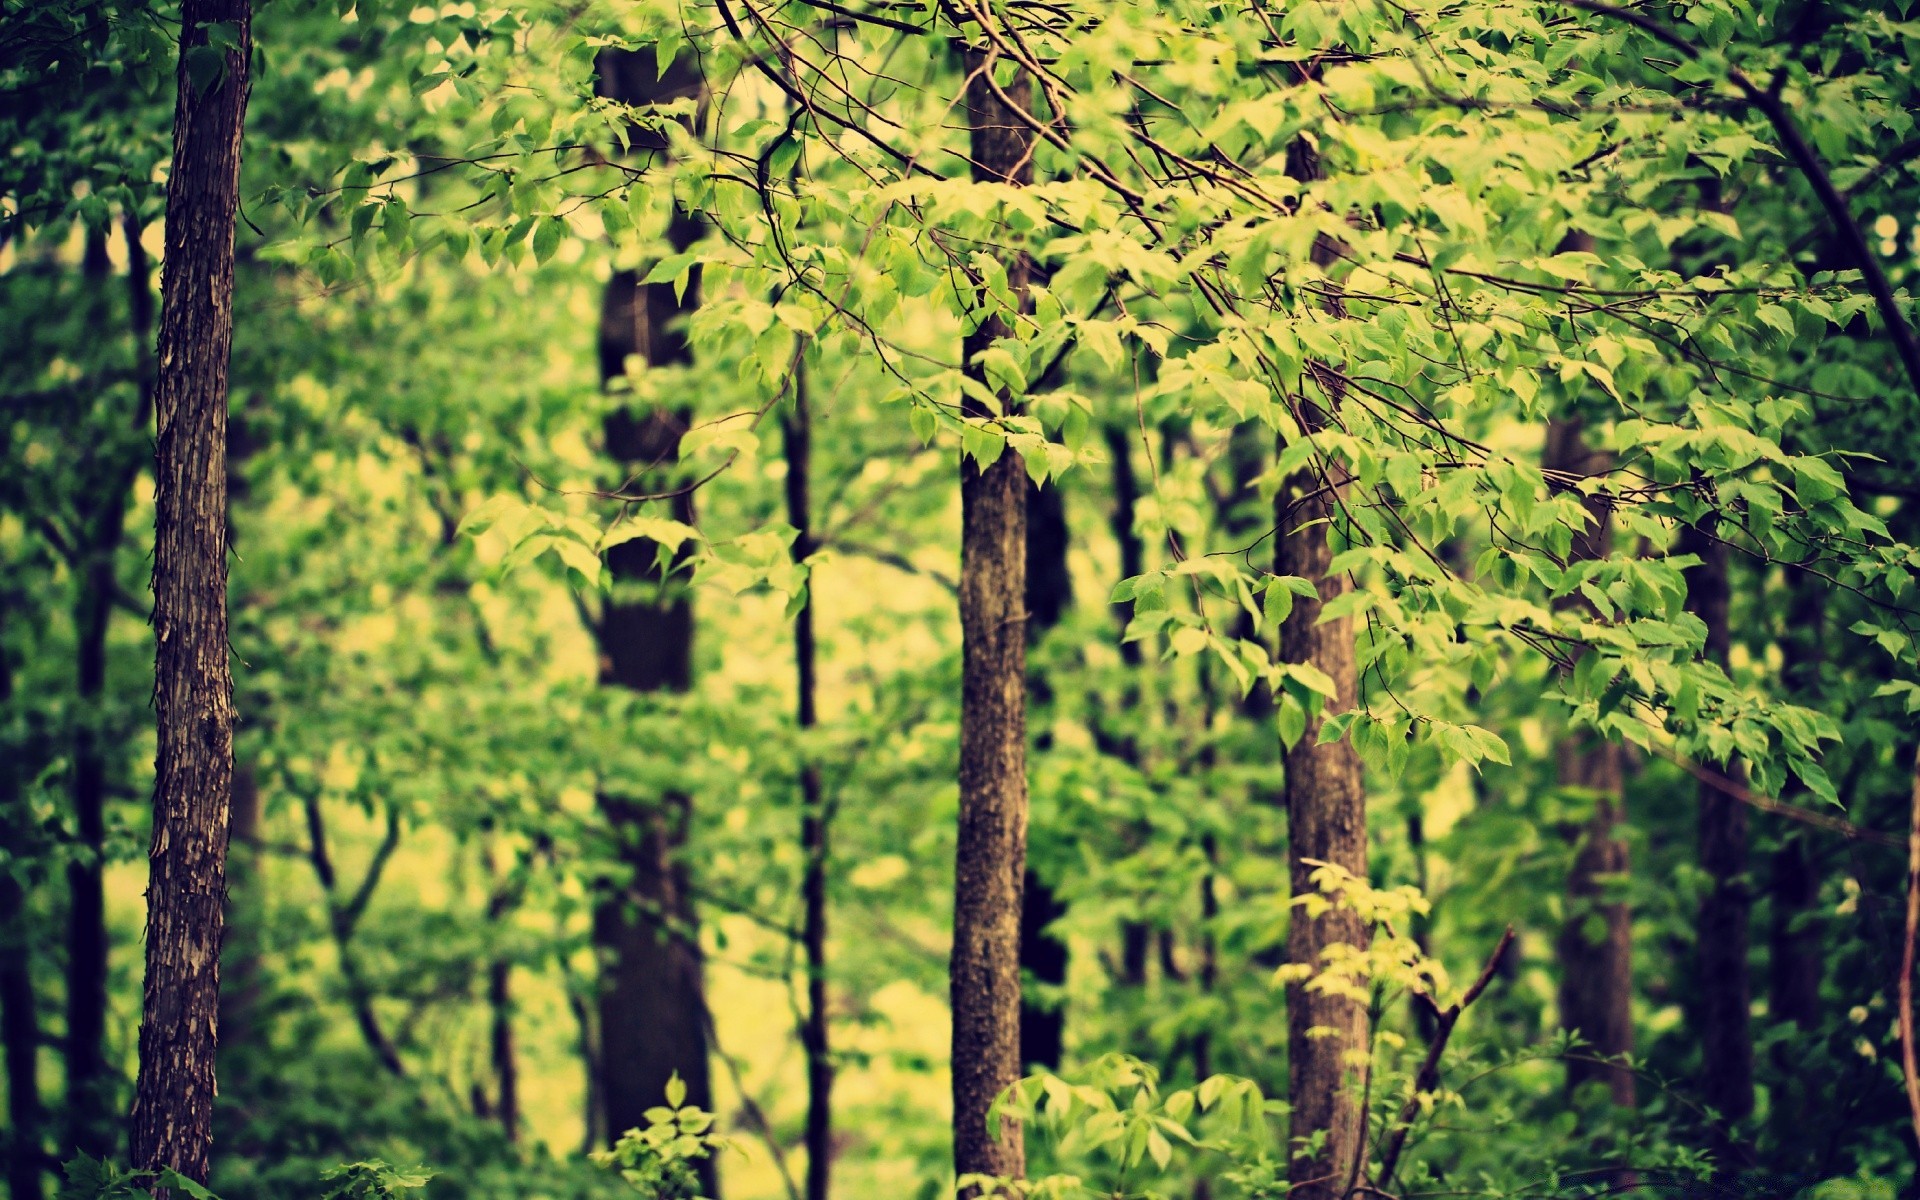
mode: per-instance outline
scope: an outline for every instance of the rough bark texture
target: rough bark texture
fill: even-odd
[[[153,577],[155,599],[157,748],[140,1063],[132,1116],[132,1161],[136,1168],[168,1167],[204,1183],[212,1139],[220,945],[223,927],[234,716],[227,633],[226,476],[227,371],[232,337],[233,249],[243,125],[250,80],[250,9],[245,0],[184,0],[172,169],[169,178],[157,378],[156,525]],[[191,57],[213,23],[222,23],[238,42],[224,57],[224,73],[203,92],[192,82]]]
[[[1619,896],[1629,867],[1627,846],[1615,833],[1622,816],[1623,763],[1617,746],[1587,737],[1568,736],[1556,748],[1560,786],[1589,794],[1594,804],[1593,814],[1577,835],[1577,848],[1567,884],[1568,917],[1556,943],[1561,971],[1559,998],[1563,1028],[1581,1033],[1592,1053],[1567,1063],[1567,1085],[1571,1091],[1590,1081],[1604,1082],[1616,1103],[1631,1106],[1636,1100],[1635,1075],[1623,1065],[1588,1058],[1611,1059],[1633,1052],[1634,1038],[1631,1009],[1631,934],[1628,905]],[[1549,423],[1542,459],[1543,469],[1578,476],[1598,474],[1611,466],[1607,454],[1586,448],[1578,420],[1556,420]],[[1606,508],[1589,503],[1589,524],[1574,537],[1570,558],[1577,561],[1603,557],[1611,540],[1611,519]]]
[[[1308,467],[1290,478],[1277,496],[1275,571],[1314,581],[1319,596],[1299,599],[1280,629],[1280,656],[1285,663],[1311,663],[1332,678],[1337,695],[1309,720],[1303,735],[1285,754],[1284,797],[1288,814],[1290,886],[1295,897],[1313,891],[1311,860],[1336,864],[1363,880],[1369,875],[1364,781],[1359,756],[1347,738],[1322,746],[1317,739],[1325,715],[1354,709],[1358,695],[1353,624],[1349,618],[1320,623],[1323,606],[1351,588],[1348,579],[1326,572],[1332,557],[1327,520],[1338,517],[1337,492],[1324,486],[1339,483]],[[1364,1004],[1294,982],[1287,987],[1291,1137],[1295,1142],[1325,1131],[1318,1153],[1293,1157],[1289,1167],[1290,1194],[1300,1200],[1327,1200],[1344,1195],[1364,1172],[1364,1115],[1352,1055],[1367,1048],[1369,1018]],[[1364,947],[1369,935],[1357,913],[1340,906],[1312,919],[1296,908],[1288,930],[1288,961],[1318,971],[1327,948],[1337,943]],[[1300,413],[1308,433],[1325,425],[1340,398],[1338,386],[1322,380],[1326,408],[1307,397]],[[1299,179],[1319,179],[1323,168],[1307,143],[1297,142],[1289,149],[1289,173]],[[1314,260],[1324,267],[1334,261],[1336,248],[1322,240],[1314,246]],[[1340,316],[1337,299],[1329,306]]]
[[[970,459],[961,465],[962,563],[959,605],[964,648],[954,929],[950,969],[955,1173],[1023,1177],[1024,1145],[1018,1124],[1002,1120],[996,1136],[986,1118],[992,1103],[1020,1074],[1020,939],[1027,817],[1025,700],[1026,476],[1019,456],[1009,451],[984,470]],[[1031,134],[989,85],[980,54],[969,52],[967,100],[974,178],[1018,185],[1031,181]],[[967,361],[1007,331],[998,318],[985,321],[964,340]],[[1024,256],[1014,255],[1005,264],[1009,289],[1023,299],[1030,270]],[[1000,90],[1014,105],[1029,105],[1029,81],[1017,72]],[[986,414],[971,400],[970,416]]]
[[[1748,877],[1748,825],[1746,805],[1703,782],[1699,787],[1698,853],[1701,866],[1711,883],[1700,903],[1697,926],[1698,1006],[1694,1015],[1703,1056],[1702,1100],[1729,1125],[1739,1123],[1754,1111],[1754,1091],[1748,954],[1751,900]],[[1706,624],[1706,656],[1725,668],[1730,648],[1728,554],[1710,526],[1685,530],[1678,550],[1701,557],[1701,564],[1688,572],[1688,607]],[[1724,1157],[1739,1150],[1724,1127],[1717,1136]],[[1740,767],[1730,764],[1727,773],[1740,780]]]
[[[1027,645],[1031,651],[1063,617],[1072,603],[1072,587],[1068,564],[1069,532],[1062,495],[1057,485],[1044,486],[1028,484],[1027,499],[1025,608]],[[1023,973],[1044,987],[1059,988],[1065,984],[1069,962],[1068,946],[1048,928],[1068,911],[1047,880],[1030,867],[1025,871],[1019,960]],[[1024,1066],[1058,1067],[1063,1053],[1065,1010],[1057,1001],[1045,1001],[1023,994],[1020,1031],[1020,1057]],[[1035,713],[1046,714],[1053,700],[1053,688],[1043,672],[1029,668],[1027,675],[1028,705]],[[1043,725],[1034,734],[1034,750],[1044,752],[1051,745],[1051,734]]]
[[[608,1143],[645,1123],[644,1111],[662,1103],[666,1085],[676,1072],[687,1086],[687,1103],[712,1108],[702,960],[688,875],[680,858],[690,814],[691,799],[683,795],[643,798],[604,794],[599,799],[631,879],[623,892],[606,896],[595,912],[595,940],[603,958],[598,1008],[600,1100]],[[614,584],[596,629],[603,685],[642,691],[685,691],[692,686],[694,614],[684,583],[665,583],[655,566],[656,544],[642,538],[610,549],[607,562]],[[600,330],[601,374],[607,384],[624,376],[631,356],[656,367],[691,363],[682,320],[699,303],[697,279],[680,299],[670,284],[642,285],[636,272],[616,272],[605,293]],[[645,474],[641,490],[654,488],[674,462],[690,414],[688,408],[618,409],[605,422],[606,447],[625,477]],[[700,94],[701,79],[688,63],[676,62],[658,79],[651,55],[609,51],[599,57],[601,93],[627,103],[647,103]],[[676,210],[668,235],[675,250],[689,248],[702,232],[697,218]],[[663,153],[664,138],[637,130],[635,149]],[[700,1161],[705,1195],[719,1194],[713,1160]],[[693,513],[690,494],[671,500],[672,516],[690,523]]]
[[[1332,554],[1324,522],[1334,507],[1328,495],[1299,501],[1323,483],[1311,470],[1291,480],[1281,496],[1296,499],[1284,517],[1278,536],[1276,571],[1316,582],[1318,599],[1300,598],[1282,626],[1280,652],[1284,662],[1313,664],[1333,678],[1337,692],[1285,756],[1285,796],[1289,827],[1289,876],[1294,896],[1313,892],[1311,860],[1337,864],[1363,880],[1368,876],[1365,798],[1361,764],[1350,740],[1317,744],[1325,714],[1351,710],[1358,700],[1352,621],[1319,622],[1322,606],[1350,588],[1347,578],[1326,573]],[[1290,1171],[1291,1195],[1304,1200],[1325,1200],[1344,1195],[1362,1149],[1363,1117],[1350,1053],[1367,1045],[1368,1015],[1365,1006],[1346,997],[1306,988],[1297,982],[1288,985],[1289,1087],[1293,1139],[1326,1131],[1319,1154],[1294,1158]],[[1340,906],[1312,919],[1296,908],[1288,932],[1288,961],[1318,969],[1326,949],[1337,943],[1364,947],[1368,932],[1357,913]]]
[[[801,1033],[806,1060],[808,1105],[805,1129],[807,1200],[826,1200],[830,1190],[833,1151],[831,1097],[834,1073],[831,1056],[827,950],[829,819],[818,766],[810,758],[803,761],[799,778],[802,808],[801,845],[804,858],[802,931],[807,973],[807,1003]],[[794,379],[794,405],[784,422],[788,522],[797,532],[790,552],[797,563],[807,561],[816,549],[811,510],[811,420],[804,378]],[[811,586],[808,597],[793,619],[796,666],[796,723],[803,732],[817,726],[817,651]]]

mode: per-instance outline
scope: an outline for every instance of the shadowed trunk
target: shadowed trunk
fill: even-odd
[[[677,1073],[686,1085],[686,1104],[712,1108],[702,960],[689,881],[682,858],[692,803],[685,795],[634,797],[603,793],[598,799],[629,877],[624,889],[602,898],[594,917],[595,940],[602,962],[598,1009],[599,1081],[605,1135],[611,1144],[629,1129],[646,1126],[646,1110],[662,1103],[667,1082]],[[640,538],[614,547],[606,555],[613,587],[596,626],[603,685],[641,692],[685,692],[693,686],[694,613],[684,579],[667,580],[656,566],[656,543]],[[680,298],[670,283],[642,284],[638,272],[620,271],[610,279],[603,303],[599,342],[602,381],[610,386],[626,377],[629,358],[655,367],[688,365],[693,360],[682,323],[700,301],[697,277]],[[624,478],[639,478],[638,490],[650,490],[672,471],[692,405],[617,408],[605,420],[606,450]],[[701,95],[702,83],[692,64],[677,60],[657,79],[652,54],[608,51],[598,59],[601,95],[638,105]],[[703,232],[698,218],[676,208],[667,236],[675,252],[690,248]],[[718,1195],[716,1167],[710,1157],[698,1163],[705,1195]],[[636,129],[635,149],[664,154],[665,138]],[[691,524],[694,513],[690,493],[670,500],[672,517]]]
[[[0,871],[0,1051],[3,1055],[8,1104],[5,1145],[6,1175],[11,1200],[41,1200],[46,1161],[42,1129],[42,1105],[38,1077],[38,1053],[41,1035],[32,975],[32,941],[25,922],[27,891],[14,870]],[[25,849],[28,835],[22,817],[22,787],[27,771],[22,747],[0,741],[0,833],[8,847]],[[13,696],[12,665],[4,641],[0,641],[0,720],[4,718]],[[0,627],[14,614],[0,608]]]
[[[1134,430],[1121,424],[1108,424],[1104,431],[1112,468],[1114,506],[1109,520],[1118,549],[1120,579],[1134,578],[1144,571],[1144,546],[1134,527],[1139,488],[1133,465]],[[1127,676],[1121,704],[1123,721],[1133,719],[1141,704],[1137,678],[1143,659],[1140,642],[1124,640],[1134,609],[1129,599],[1112,605],[1119,637],[1118,652]],[[1151,929],[1143,922],[1127,919],[1120,927],[1121,953],[1117,983],[1129,987],[1145,986],[1151,949]],[[1093,735],[1104,753],[1112,754],[1133,767],[1139,767],[1139,743],[1130,728],[1114,734],[1097,725]]]
[[[995,1098],[1020,1076],[1020,950],[1027,814],[1025,701],[1026,477],[1019,455],[1009,450],[986,468],[964,457],[961,465],[962,557],[960,596],[963,672],[955,907],[950,971],[954,1161],[955,1173],[1021,1178],[1026,1168],[1019,1124],[1002,1120],[996,1135],[986,1117]],[[1000,97],[1025,108],[1030,104],[1030,80],[1018,70],[996,91],[983,74],[991,66],[980,52],[968,51],[966,100],[975,180],[1020,185],[1031,180],[1032,135]],[[969,371],[982,375],[973,357],[1009,331],[1001,318],[991,316],[966,337],[962,352]],[[1019,303],[1025,300],[1029,269],[1025,256],[1016,253],[1004,263],[1008,288]],[[989,416],[984,406],[969,397],[967,416]]]
[[[1698,859],[1710,882],[1699,908],[1697,927],[1697,967],[1700,990],[1696,1021],[1703,1057],[1702,1099],[1725,1123],[1715,1134],[1723,1158],[1732,1163],[1750,1157],[1734,1139],[1730,1128],[1753,1113],[1754,1097],[1748,953],[1751,899],[1748,888],[1748,826],[1746,805],[1703,782],[1699,787]],[[1688,572],[1688,606],[1706,625],[1705,651],[1708,659],[1726,668],[1730,649],[1728,552],[1709,525],[1684,529],[1678,548],[1681,553],[1699,555],[1702,563]],[[1738,764],[1728,764],[1727,773],[1738,782],[1743,776]]]
[[[233,317],[234,231],[244,117],[250,83],[250,8],[245,0],[184,0],[173,159],[169,180],[157,378],[156,526],[153,577],[155,599],[157,748],[139,1073],[132,1115],[132,1164],[137,1168],[170,1167],[189,1179],[205,1182],[211,1145],[218,1016],[219,952],[223,929],[234,715],[227,628],[226,454],[227,380]],[[201,90],[189,61],[216,22],[236,40],[220,75]]]
[[[1359,699],[1352,620],[1320,621],[1323,606],[1351,589],[1347,577],[1330,575],[1329,523],[1339,516],[1337,483],[1309,465],[1289,478],[1276,496],[1275,572],[1312,581],[1319,595],[1298,600],[1280,630],[1280,658],[1287,663],[1310,663],[1331,678],[1337,695],[1308,719],[1303,736],[1285,752],[1285,798],[1289,830],[1288,860],[1291,891],[1295,897],[1315,891],[1311,878],[1315,861],[1337,865],[1364,881],[1369,874],[1364,782],[1359,758],[1348,737],[1321,746],[1317,739],[1326,715],[1354,709]],[[1344,1195],[1364,1170],[1364,1118],[1351,1055],[1367,1047],[1369,1016],[1363,1003],[1293,981],[1287,987],[1291,1138],[1295,1141],[1325,1133],[1318,1153],[1294,1156],[1289,1168],[1290,1194],[1302,1200],[1327,1200]],[[1365,947],[1369,933],[1356,911],[1340,905],[1314,918],[1295,908],[1286,942],[1289,963],[1319,972],[1327,950],[1336,944]],[[1338,383],[1319,377],[1325,405],[1303,395],[1300,414],[1307,434],[1325,427],[1342,398]],[[1304,142],[1296,142],[1289,150],[1289,174],[1303,181],[1322,177],[1318,157]],[[1313,247],[1314,260],[1324,267],[1334,260],[1336,248],[1322,239]],[[1328,306],[1336,317],[1344,314],[1336,297]]]
[[[1770,865],[1769,892],[1772,904],[1769,938],[1769,1009],[1772,1019],[1794,1023],[1803,1029],[1813,1028],[1819,1016],[1819,991],[1824,966],[1818,929],[1813,921],[1819,890],[1819,876],[1806,833],[1797,829],[1784,830]],[[1817,707],[1820,701],[1820,685],[1826,617],[1824,597],[1817,579],[1803,572],[1789,572],[1791,600],[1789,626],[1782,640],[1783,678],[1799,703]],[[1804,799],[1804,788],[1793,780],[1782,799]]]
[[[1615,833],[1622,816],[1623,766],[1620,748],[1587,735],[1567,735],[1557,747],[1558,783],[1591,799],[1594,811],[1577,835],[1577,847],[1567,883],[1568,905],[1566,922],[1556,942],[1561,974],[1559,996],[1563,1028],[1579,1033],[1591,1048],[1591,1057],[1612,1060],[1633,1051],[1630,911],[1622,895],[1629,865],[1627,846]],[[1586,448],[1580,421],[1565,419],[1549,422],[1542,458],[1544,470],[1571,476],[1592,476],[1611,468],[1610,455]],[[1604,1083],[1616,1103],[1631,1107],[1637,1098],[1633,1071],[1616,1062],[1595,1062],[1584,1057],[1567,1062],[1567,1086],[1571,1091],[1592,1080]],[[1570,560],[1589,561],[1605,556],[1613,529],[1607,508],[1589,500],[1587,527],[1573,538]]]
[[[830,817],[817,764],[803,746],[800,786],[802,808],[801,845],[804,858],[802,934],[807,972],[807,1005],[800,1034],[807,1060],[807,1107],[805,1139],[808,1160],[805,1187],[807,1200],[826,1200],[830,1190],[833,1149],[831,1095],[834,1072],[831,1056],[827,950],[829,842]],[[787,466],[786,491],[789,524],[797,531],[791,550],[795,562],[807,562],[816,548],[811,509],[811,417],[803,374],[794,379],[794,404],[783,425]],[[815,622],[811,579],[806,599],[793,619],[796,666],[796,723],[803,732],[818,726]]]
[[[107,1059],[106,1030],[109,1002],[110,941],[106,921],[104,885],[106,808],[109,783],[108,737],[101,706],[106,694],[107,642],[118,583],[116,561],[124,536],[126,509],[138,459],[112,462],[114,440],[107,441],[103,457],[89,456],[88,465],[96,467],[76,498],[78,524],[73,571],[77,718],[72,740],[71,792],[78,846],[66,869],[68,892],[65,1065],[67,1147],[96,1156],[113,1153],[120,1137],[116,1115],[118,1080]],[[105,319],[104,287],[110,267],[105,231],[89,231],[82,264],[89,305],[98,305],[100,318]],[[150,291],[142,257],[130,260],[129,296],[136,347],[152,336]],[[150,415],[144,402],[135,415],[135,429],[143,436]],[[135,293],[146,293],[144,306]]]
[[[1073,601],[1068,562],[1069,533],[1063,498],[1057,483],[1045,486],[1028,484],[1026,495],[1027,510],[1025,603],[1027,644],[1030,651],[1060,622]],[[1049,883],[1030,867],[1025,871],[1019,960],[1023,972],[1043,988],[1057,989],[1065,985],[1069,961],[1067,945],[1048,928],[1068,911]],[[1065,1010],[1059,1001],[1023,995],[1020,1022],[1020,1058],[1024,1067],[1058,1068],[1063,1052]],[[1028,667],[1027,698],[1030,710],[1042,716],[1032,741],[1036,752],[1045,752],[1051,746],[1051,735],[1044,723],[1055,693],[1044,673]]]

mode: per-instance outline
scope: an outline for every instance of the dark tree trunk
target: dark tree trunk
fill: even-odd
[[[827,949],[829,842],[830,819],[818,767],[805,747],[799,778],[802,808],[801,845],[804,860],[802,933],[807,973],[807,1004],[801,1034],[806,1059],[808,1104],[805,1131],[807,1200],[826,1200],[830,1190],[833,1151],[831,1094],[834,1072],[831,1055]],[[816,550],[811,508],[811,420],[804,374],[794,379],[794,404],[783,425],[787,465],[786,490],[789,522],[797,532],[791,550],[794,561],[805,563]],[[803,732],[818,724],[813,590],[810,580],[807,599],[793,618],[796,665],[796,723]]]
[[[1623,766],[1618,746],[1569,735],[1556,749],[1560,786],[1581,791],[1593,799],[1594,811],[1580,833],[1567,885],[1569,913],[1556,945],[1561,968],[1560,999],[1562,1025],[1584,1037],[1592,1053],[1567,1062],[1567,1085],[1571,1091],[1590,1081],[1604,1082],[1616,1103],[1633,1106],[1637,1092],[1632,1070],[1614,1060],[1633,1051],[1631,944],[1630,912],[1622,895],[1629,866],[1627,846],[1615,832],[1622,816]],[[1550,421],[1541,463],[1545,470],[1576,476],[1596,475],[1611,467],[1607,454],[1586,448],[1580,423],[1571,419]],[[1588,526],[1574,537],[1570,558],[1579,562],[1606,555],[1612,528],[1608,510],[1590,502]]]
[[[497,1089],[494,1113],[509,1144],[517,1141],[519,1124],[517,1065],[513,1020],[513,1004],[511,992],[512,963],[500,958],[489,965],[488,1000],[491,1015],[490,1056]]]
[[[963,678],[954,923],[950,975],[955,1173],[1022,1178],[1025,1168],[1024,1143],[1017,1122],[1001,1121],[997,1137],[987,1124],[988,1110],[998,1095],[1020,1077],[1020,949],[1027,815],[1024,606],[1026,593],[1026,477],[1019,455],[1009,450],[984,470],[971,459],[961,462],[962,564],[959,605],[963,642]],[[1031,181],[1032,135],[987,81],[984,54],[969,51],[967,97],[974,179],[1020,186]],[[972,371],[974,355],[1008,332],[1004,320],[989,318],[964,340],[963,355]],[[1005,264],[1009,290],[1024,302],[1030,268],[1023,254],[1013,254]],[[1018,71],[999,89],[1014,105],[1030,105],[1030,80]],[[968,416],[988,415],[978,401],[969,401]]]
[[[26,918],[27,889],[14,871],[0,871],[0,1039],[8,1100],[8,1127],[5,1141],[7,1182],[12,1200],[42,1200],[45,1159],[38,1071],[39,1021],[32,975],[32,943]],[[27,831],[16,816],[22,812],[24,766],[15,757],[16,746],[0,744],[0,831],[9,847],[27,846]],[[0,714],[13,699],[12,668],[4,642],[0,642]],[[0,610],[0,623],[12,615]]]
[[[169,181],[157,379],[156,526],[153,578],[155,596],[157,748],[140,1063],[132,1116],[132,1161],[136,1168],[170,1167],[189,1179],[205,1182],[211,1145],[218,1015],[219,952],[223,928],[234,715],[227,635],[226,484],[227,375],[233,324],[234,224],[251,53],[250,10],[246,0],[184,0],[173,162]],[[213,23],[223,24],[238,42],[224,57],[224,74],[201,91],[188,64]]]
[[[641,798],[603,793],[599,801],[630,877],[626,889],[603,898],[595,914],[595,939],[603,960],[598,1009],[601,1101],[605,1132],[610,1144],[631,1128],[645,1126],[645,1111],[662,1103],[666,1086],[676,1072],[687,1086],[686,1103],[712,1108],[702,955],[697,940],[696,915],[682,854],[690,820],[691,798],[678,794]],[[642,538],[613,547],[607,557],[613,586],[597,627],[603,685],[643,692],[684,692],[693,686],[694,613],[683,579],[666,580],[656,568],[656,544]],[[600,330],[601,374],[607,384],[624,377],[630,357],[655,367],[689,365],[693,359],[681,323],[700,301],[696,279],[679,299],[670,283],[642,284],[636,272],[616,272],[605,293]],[[605,421],[606,450],[625,476],[641,475],[650,485],[674,464],[692,409],[688,406],[615,410]],[[657,80],[651,55],[606,51],[599,60],[601,94],[638,105],[701,94],[701,80],[687,62],[676,62]],[[702,235],[698,218],[676,209],[668,235],[674,250],[686,250]],[[711,1158],[700,1161],[704,1194],[718,1195],[717,1175]],[[672,516],[689,524],[694,517],[691,494],[671,500]],[[664,153],[665,139],[639,131],[635,146]]]
[[[108,636],[118,583],[116,561],[124,535],[126,507],[139,460],[129,454],[116,463],[112,448],[121,443],[112,438],[75,502],[80,517],[74,559],[77,720],[73,731],[71,785],[78,850],[67,865],[68,894],[65,1061],[67,1142],[73,1149],[97,1156],[112,1153],[118,1140],[117,1084],[106,1050],[110,942],[106,922],[104,885],[106,809],[109,780],[108,746],[114,741],[104,726]],[[138,227],[130,224],[130,317],[137,354],[144,359],[144,343],[152,336],[150,284],[137,243]],[[90,230],[81,265],[91,304],[106,318],[104,288],[110,269],[105,230]],[[145,440],[150,392],[144,387],[131,432]]]
[[[1369,876],[1364,778],[1358,754],[1347,737],[1321,746],[1317,738],[1326,715],[1353,709],[1359,703],[1354,629],[1350,618],[1320,622],[1323,606],[1351,589],[1347,577],[1330,575],[1329,523],[1339,517],[1337,478],[1326,479],[1309,466],[1288,479],[1276,498],[1275,571],[1314,582],[1319,595],[1298,600],[1279,631],[1282,662],[1314,664],[1332,680],[1337,695],[1307,721],[1304,734],[1285,754],[1284,796],[1288,815],[1290,886],[1295,897],[1313,892],[1313,861],[1333,864],[1364,880]],[[1325,1134],[1319,1153],[1293,1157],[1289,1167],[1290,1192],[1300,1200],[1333,1200],[1344,1195],[1363,1174],[1365,1120],[1351,1056],[1368,1048],[1369,1015],[1365,1006],[1349,998],[1308,987],[1296,980],[1288,985],[1289,1089],[1292,1140]],[[1338,906],[1313,919],[1296,908],[1288,930],[1288,962],[1319,973],[1327,950],[1336,944],[1365,947],[1370,937],[1357,912]],[[1326,406],[1303,396],[1300,412],[1308,433],[1324,428],[1341,399],[1339,387],[1322,377]],[[1290,146],[1288,173],[1303,181],[1322,177],[1318,155],[1303,141]],[[1312,248],[1315,261],[1326,267],[1338,251],[1323,238]],[[1328,303],[1335,316],[1345,315],[1337,298]]]
[[[1030,652],[1062,619],[1072,603],[1072,584],[1068,563],[1069,531],[1062,493],[1057,485],[1045,486],[1028,484],[1026,494],[1027,505],[1025,606],[1027,644]],[[1065,985],[1069,961],[1067,944],[1049,929],[1068,909],[1049,882],[1030,866],[1024,874],[1020,948],[1020,969],[1040,986],[1057,989]],[[1063,1054],[1065,1012],[1059,1000],[1030,997],[1023,993],[1020,1024],[1020,1057],[1023,1065],[1057,1069]],[[1044,722],[1055,692],[1045,674],[1028,666],[1027,700],[1030,710],[1043,716],[1033,738],[1035,751],[1046,752],[1052,741]]]
[[[1731,1161],[1747,1157],[1729,1130],[1753,1113],[1754,1099],[1748,951],[1751,900],[1748,877],[1748,827],[1746,806],[1712,785],[1699,785],[1699,858],[1710,883],[1700,905],[1697,927],[1697,968],[1700,992],[1695,1016],[1703,1057],[1702,1099],[1726,1123],[1717,1134],[1723,1156]],[[1699,555],[1702,563],[1689,571],[1689,608],[1706,624],[1706,657],[1725,668],[1730,648],[1728,552],[1709,526],[1684,530],[1679,552]],[[1728,773],[1738,779],[1739,767],[1730,763]]]
[[[1144,572],[1144,546],[1134,526],[1139,487],[1133,464],[1133,448],[1136,431],[1121,424],[1108,424],[1104,431],[1112,466],[1114,504],[1111,515],[1111,527],[1119,552],[1119,578],[1134,578]],[[1118,652],[1128,677],[1121,699],[1122,720],[1132,720],[1141,706],[1137,674],[1144,661],[1140,642],[1126,640],[1124,635],[1133,613],[1133,602],[1124,600],[1112,606],[1119,636]],[[1128,987],[1144,987],[1151,950],[1151,930],[1143,921],[1123,920],[1120,931],[1121,951],[1118,984]],[[1095,738],[1104,751],[1135,767],[1139,765],[1139,743],[1130,728],[1109,734],[1096,725]]]
[[[1799,829],[1784,830],[1770,863],[1769,893],[1772,911],[1769,932],[1769,1011],[1774,1020],[1790,1022],[1805,1030],[1814,1027],[1819,1015],[1819,991],[1824,965],[1818,929],[1812,922],[1819,891],[1819,876],[1807,838]],[[1784,679],[1798,703],[1818,706],[1826,620],[1824,598],[1818,581],[1803,572],[1790,572],[1791,601],[1789,628],[1782,639]],[[1789,799],[1805,791],[1795,786]]]

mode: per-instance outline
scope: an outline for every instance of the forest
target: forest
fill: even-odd
[[[1920,913],[1920,23],[1911,0],[147,0],[3,0],[0,43],[0,1168],[10,1200],[1096,1200],[1400,1200],[1606,1196],[1842,1200],[1920,1197],[1920,1079],[1913,997]]]

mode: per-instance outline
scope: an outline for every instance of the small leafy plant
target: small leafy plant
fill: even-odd
[[[705,1200],[697,1163],[728,1145],[727,1139],[713,1132],[714,1115],[696,1106],[685,1104],[686,1086],[676,1071],[665,1087],[666,1105],[651,1107],[644,1114],[648,1126],[627,1130],[610,1150],[594,1153],[594,1161],[615,1169],[647,1200]]]

